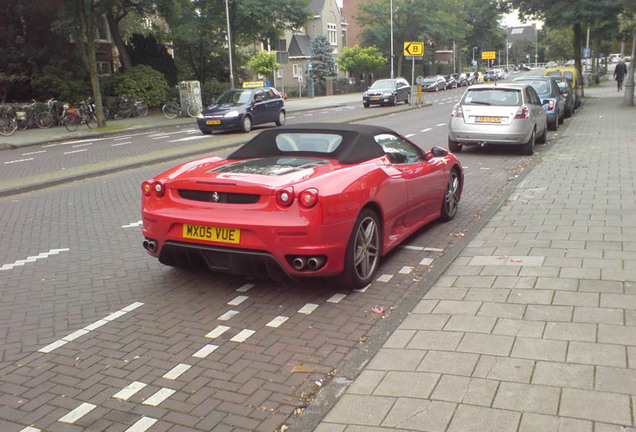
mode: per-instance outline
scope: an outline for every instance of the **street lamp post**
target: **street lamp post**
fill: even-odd
[[[475,66],[475,71],[476,69],[475,54],[475,50],[479,47],[473,47],[472,52],[472,63],[474,68]]]
[[[228,44],[229,60],[230,83],[232,89],[234,89],[234,80],[232,60],[232,50],[231,33],[230,28],[229,9],[228,0],[225,0],[226,15],[227,31]]]
[[[391,0],[390,3],[390,45],[391,67],[390,76],[392,80],[394,77],[394,51],[393,30],[393,0]]]

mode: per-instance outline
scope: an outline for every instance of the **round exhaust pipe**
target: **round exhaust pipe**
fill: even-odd
[[[301,257],[297,257],[292,260],[292,266],[295,270],[300,271],[304,269],[306,264],[305,259]]]
[[[318,257],[312,257],[307,260],[307,265],[308,269],[313,270],[315,270],[324,265],[325,261],[324,257],[316,256]]]
[[[156,241],[155,240],[151,240],[145,239],[142,244],[144,248],[150,252],[156,252],[158,246]]]

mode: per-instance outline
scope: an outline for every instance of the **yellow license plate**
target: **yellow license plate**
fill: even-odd
[[[371,97],[370,100],[373,101],[377,101],[381,99],[378,97]]]
[[[221,123],[221,121],[219,120],[207,120],[206,123],[208,125],[217,125]]]
[[[477,116],[477,122],[482,123],[501,123],[501,117]]]
[[[240,244],[240,229],[222,227],[200,226],[199,225],[183,224],[183,238],[219,242],[225,243]]]

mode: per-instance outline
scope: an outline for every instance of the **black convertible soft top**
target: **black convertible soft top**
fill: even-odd
[[[342,143],[328,156],[344,164],[358,163],[376,158],[385,155],[384,151],[374,138],[377,134],[386,134],[399,135],[394,131],[385,127],[370,125],[364,125],[341,123],[308,123],[302,124],[287,125],[266,130],[260,133],[226,158],[231,159],[249,159],[276,156],[302,155],[307,156],[317,156],[324,157],[325,153],[317,154],[310,152],[288,151],[281,151],[276,144],[276,135],[290,133],[315,133],[336,134],[342,136]]]

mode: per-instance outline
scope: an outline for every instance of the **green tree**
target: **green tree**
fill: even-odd
[[[130,55],[133,66],[142,65],[148,65],[157,71],[161,72],[170,86],[175,86],[178,81],[176,66],[174,60],[167,51],[165,45],[158,43],[157,39],[151,34],[145,35],[137,34],[133,34],[126,46],[126,48]]]
[[[339,68],[352,74],[354,74],[358,79],[361,75],[372,74],[378,71],[382,66],[386,64],[387,60],[378,48],[374,46],[363,48],[356,44],[354,47],[344,47],[338,58],[338,62]],[[367,77],[365,75],[365,82]]]
[[[318,35],[312,42],[310,47],[311,53],[312,68],[311,73],[314,79],[315,85],[319,91],[323,91],[326,87],[326,77],[336,76],[335,67],[335,61],[332,54],[333,52],[333,48],[324,35]]]
[[[275,52],[270,52],[263,50],[254,55],[248,62],[248,66],[256,73],[263,76],[268,77],[274,74],[276,70],[280,69],[281,65],[276,62],[276,56]]]
[[[572,42],[573,33],[571,28],[546,28],[546,35],[545,44],[547,47],[547,58],[550,60],[556,60],[565,61],[574,57],[572,47]]]

